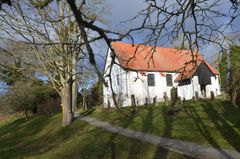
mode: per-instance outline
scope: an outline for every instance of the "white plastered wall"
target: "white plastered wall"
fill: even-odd
[[[190,80],[191,80],[191,84],[186,85],[178,87],[178,97],[179,95],[182,99],[185,98],[187,100],[192,99],[193,96],[196,96],[196,92],[198,92],[199,97],[203,98],[203,94],[202,94],[198,79],[198,77],[197,76],[193,76]],[[211,96],[210,92],[213,91],[215,96],[220,95],[221,95],[220,88],[219,79],[217,74],[216,77],[211,77],[211,84],[206,86],[206,97],[208,98],[212,97]]]
[[[214,92],[215,97],[216,96],[221,95],[220,86],[219,81],[219,77],[217,74],[216,77],[211,77],[211,85],[207,85],[206,88],[206,94],[207,98],[210,98],[211,96],[211,91]]]
[[[164,91],[170,99],[172,87],[178,87],[178,96],[187,100],[192,99],[197,91],[200,97],[202,97],[202,93],[200,87],[197,76],[193,76],[190,80],[191,80],[191,84],[186,85],[182,86],[178,86],[178,83],[174,81],[178,75],[178,73],[161,72],[150,72],[152,71],[145,72],[145,76],[139,72],[133,71],[127,71],[119,66],[119,61],[116,59],[117,64],[112,65],[112,71],[111,75],[112,79],[112,86],[117,98],[116,98],[119,106],[131,106],[131,95],[134,95],[135,99],[137,105],[141,105],[145,104],[146,100],[144,99],[148,98],[149,102],[152,102],[154,97],[157,97],[157,102],[163,101]],[[110,87],[109,77],[105,77],[105,79],[108,83],[108,87],[103,86],[104,102],[104,107],[114,107],[114,104]],[[212,84],[206,86],[206,92],[207,98],[210,98],[210,92],[213,91],[215,95],[220,95],[220,88],[218,76],[215,77],[211,77]],[[155,86],[147,86],[147,74],[154,74],[155,78]],[[104,71],[107,76],[110,70],[110,65],[111,61],[110,52],[108,54],[106,61],[105,71]],[[166,74],[171,74],[173,78],[172,77],[173,82],[173,86],[169,87],[167,86],[166,81]],[[117,79],[117,75],[119,78],[119,85]]]

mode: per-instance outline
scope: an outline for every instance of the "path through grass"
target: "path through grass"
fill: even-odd
[[[0,128],[0,159],[13,158],[32,158],[55,159],[53,158],[62,159],[68,158],[85,159],[154,159],[175,159],[187,159],[187,157],[173,152],[171,152],[153,145],[111,133],[87,124],[87,123],[80,121],[75,121],[69,126],[62,128],[61,125],[61,114],[56,115],[33,116],[29,121],[22,119],[15,120],[1,125]]]
[[[221,101],[217,100],[215,101],[187,102],[183,105],[179,105],[174,108],[170,106],[161,105],[157,106],[149,106],[139,107],[136,113],[132,117],[127,117],[123,114],[115,110],[104,111],[98,110],[93,111],[90,116],[112,123],[114,125],[120,126],[134,130],[166,137],[178,139],[185,140],[218,148],[223,148],[232,149],[240,152],[240,111],[234,109],[232,104],[227,101]],[[173,114],[168,112],[173,109],[180,109],[180,111]],[[126,111],[130,108],[125,108]]]

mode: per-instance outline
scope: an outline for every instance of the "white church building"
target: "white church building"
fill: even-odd
[[[176,88],[177,96],[184,100],[188,100],[197,96],[201,98],[210,98],[212,92],[215,96],[220,95],[219,75],[217,70],[212,66],[197,52],[193,53],[188,50],[181,50],[170,48],[155,47],[137,44],[132,44],[120,42],[113,42],[112,46],[116,54],[115,63],[111,66],[111,51],[109,50],[107,54],[104,72],[105,76],[104,77],[108,84],[110,86],[109,73],[111,69],[112,84],[114,92],[115,92],[117,101],[120,106],[128,106],[132,105],[132,98],[135,98],[135,105],[144,105],[148,99],[151,104],[155,99],[155,102],[159,102],[164,101],[164,96],[171,100],[171,89]],[[110,87],[107,87],[103,86],[104,103],[104,107],[114,107],[114,104]]]

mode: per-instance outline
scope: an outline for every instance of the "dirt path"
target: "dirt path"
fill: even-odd
[[[8,118],[9,116],[4,114],[0,112],[0,120],[4,120]]]
[[[132,138],[138,139],[145,142],[151,143],[172,151],[189,156],[201,159],[240,159],[240,153],[236,151],[225,149],[219,149],[211,147],[209,147],[197,144],[190,142],[174,139],[166,138],[154,135],[144,133],[130,130],[125,128],[113,126],[107,122],[100,121],[94,118],[88,117],[84,117],[76,116],[77,119],[87,122],[92,125],[99,127],[111,132],[115,133]]]

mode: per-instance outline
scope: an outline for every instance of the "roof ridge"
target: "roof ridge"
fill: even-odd
[[[181,49],[168,47],[164,47],[151,45],[147,44],[139,43],[131,43],[119,41],[113,41],[115,42],[111,42],[111,45],[114,43],[118,44],[116,43],[122,44],[131,45],[135,46],[133,45],[140,46],[153,47],[165,49],[171,49],[185,51],[190,51],[190,49]],[[195,51],[195,52],[199,53],[196,51]]]

